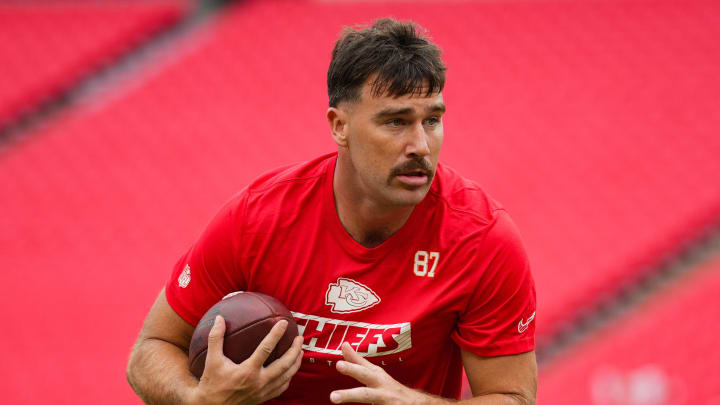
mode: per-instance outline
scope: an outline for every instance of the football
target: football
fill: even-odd
[[[208,336],[217,315],[221,315],[224,319],[226,324],[223,346],[224,355],[236,363],[240,363],[250,357],[264,337],[268,334],[274,324],[284,319],[288,321],[288,326],[283,336],[267,360],[265,365],[269,364],[287,351],[298,334],[298,329],[291,313],[281,302],[270,296],[255,292],[237,292],[228,295],[209,309],[199,322],[193,334],[189,350],[190,371],[199,379],[202,375],[204,370],[208,344]]]

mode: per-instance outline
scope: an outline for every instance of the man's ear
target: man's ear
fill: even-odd
[[[348,129],[349,129],[347,120],[348,118],[348,114],[340,108],[334,107],[330,107],[327,111],[327,119],[330,126],[331,132],[333,139],[338,146],[342,148],[346,148],[348,143],[347,141]]]

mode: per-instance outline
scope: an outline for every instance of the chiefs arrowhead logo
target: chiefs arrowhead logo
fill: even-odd
[[[369,308],[379,303],[381,300],[370,288],[360,283],[348,278],[338,278],[336,283],[330,283],[325,298],[325,304],[331,306],[331,312],[336,313],[345,313],[361,311]]]

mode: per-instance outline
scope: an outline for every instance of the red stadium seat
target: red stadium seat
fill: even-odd
[[[0,96],[0,129],[21,114],[28,113],[40,103],[45,102],[68,90],[81,79],[98,68],[105,66],[152,34],[176,22],[185,9],[184,2],[173,1],[123,2],[118,1],[100,2],[48,2],[25,1],[0,4]]]
[[[639,405],[717,404],[720,399],[720,351],[716,350],[718,327],[716,323],[720,316],[720,257],[682,281],[677,288],[664,291],[617,321],[611,328],[598,334],[559,358],[541,372],[538,404]]]

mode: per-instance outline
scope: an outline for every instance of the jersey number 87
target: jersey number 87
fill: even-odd
[[[416,252],[414,260],[414,264],[413,268],[414,274],[420,277],[434,277],[436,268],[439,260],[439,252],[429,252],[421,250]]]

